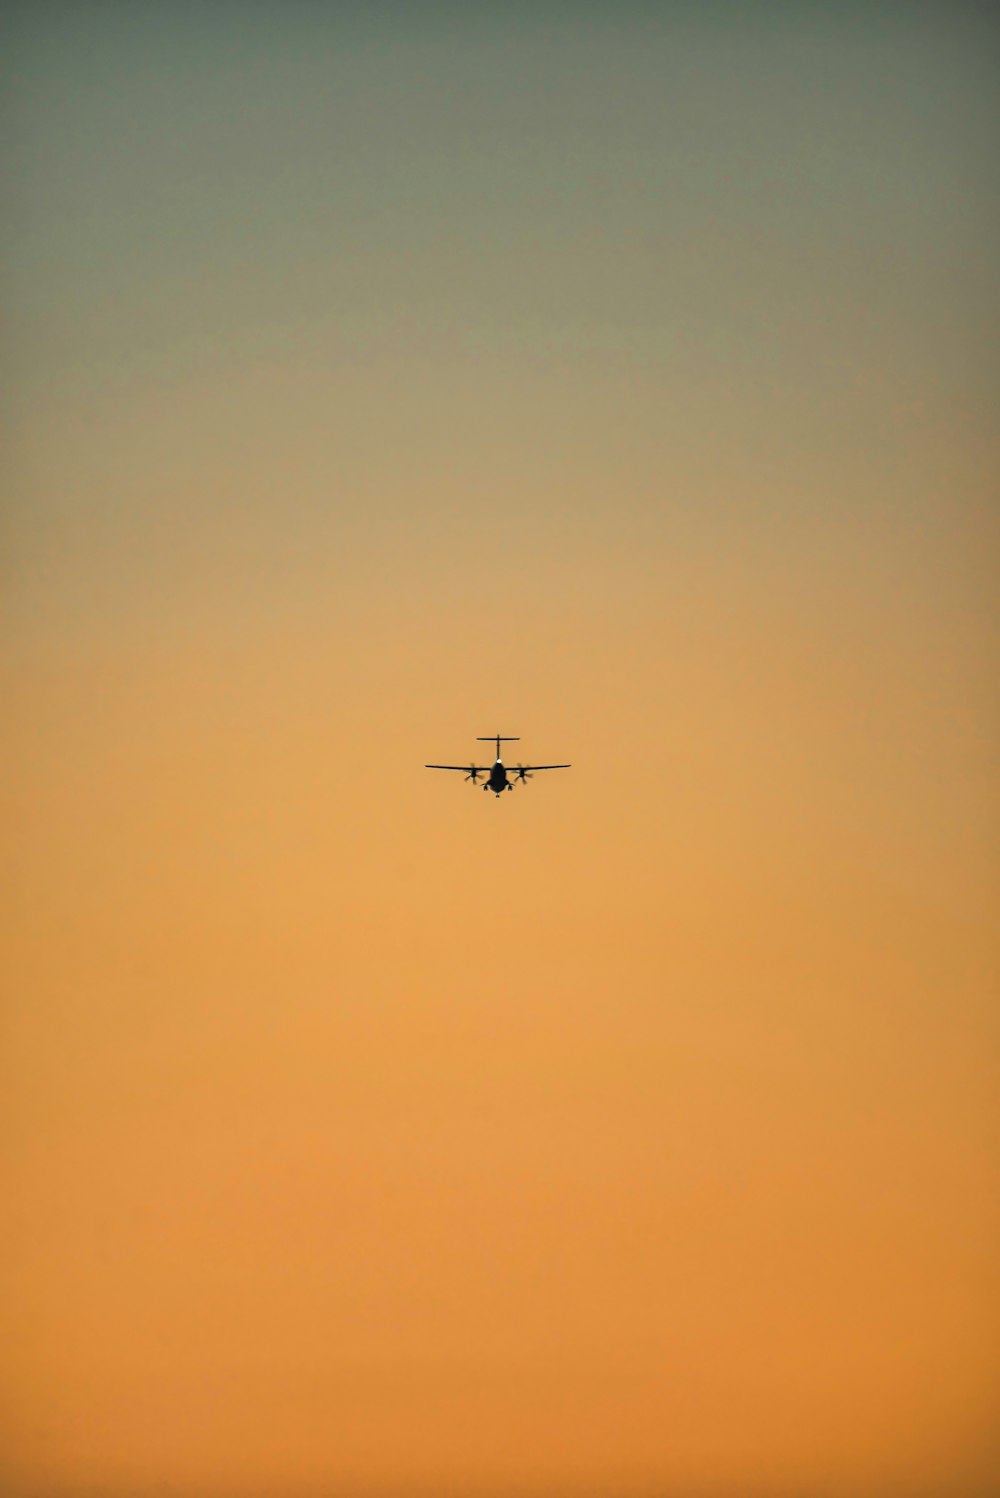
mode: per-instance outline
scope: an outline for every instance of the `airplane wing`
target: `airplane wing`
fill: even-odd
[[[482,774],[489,774],[489,768],[470,765],[465,765],[459,766],[449,765],[427,764],[424,768],[436,768],[470,773],[474,770]]]
[[[506,766],[508,772],[519,773],[521,770],[533,772],[543,770],[573,767],[569,764],[557,764],[555,765],[539,765],[513,766]]]

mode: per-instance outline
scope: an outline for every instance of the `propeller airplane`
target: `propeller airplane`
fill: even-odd
[[[548,765],[519,765],[505,767],[501,759],[500,746],[502,742],[518,742],[518,737],[496,735],[477,738],[477,742],[496,742],[496,759],[492,767],[481,767],[475,764],[460,766],[431,764],[424,767],[464,772],[465,779],[477,784],[479,776],[487,777],[482,787],[483,791],[492,791],[497,798],[505,791],[513,790],[515,784],[525,784],[537,771],[572,767],[568,764]]]

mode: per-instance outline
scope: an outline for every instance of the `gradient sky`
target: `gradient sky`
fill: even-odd
[[[991,6],[956,3],[212,3],[35,3],[2,6],[5,394],[5,900],[2,1480],[12,1498],[631,1498],[978,1498],[998,1485],[996,905],[997,21]],[[522,735],[523,757],[574,763],[498,801],[422,764],[469,759],[490,731]]]

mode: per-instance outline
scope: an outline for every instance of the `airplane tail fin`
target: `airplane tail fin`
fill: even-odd
[[[519,736],[502,736],[497,734],[488,736],[478,736],[476,741],[491,742],[495,742],[496,746],[496,750],[498,761],[500,757],[500,744],[503,742],[512,742],[519,741]]]

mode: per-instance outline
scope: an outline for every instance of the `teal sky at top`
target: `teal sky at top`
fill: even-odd
[[[176,519],[239,486],[249,508],[309,529],[332,488],[378,494],[405,524],[408,473],[492,505],[496,490],[470,488],[480,466],[512,495],[588,463],[599,489],[625,464],[636,505],[649,509],[658,453],[703,470],[725,449],[773,470],[793,433],[840,482],[844,501],[881,442],[913,450],[914,428],[955,420],[981,434],[991,413],[995,227],[996,27],[987,6],[875,4],[286,4],[19,4],[6,9],[7,237],[3,271],[15,460],[14,556],[30,563],[63,527],[117,525],[128,509],[133,537],[162,503]],[[279,499],[253,498],[253,482],[291,477]]]

